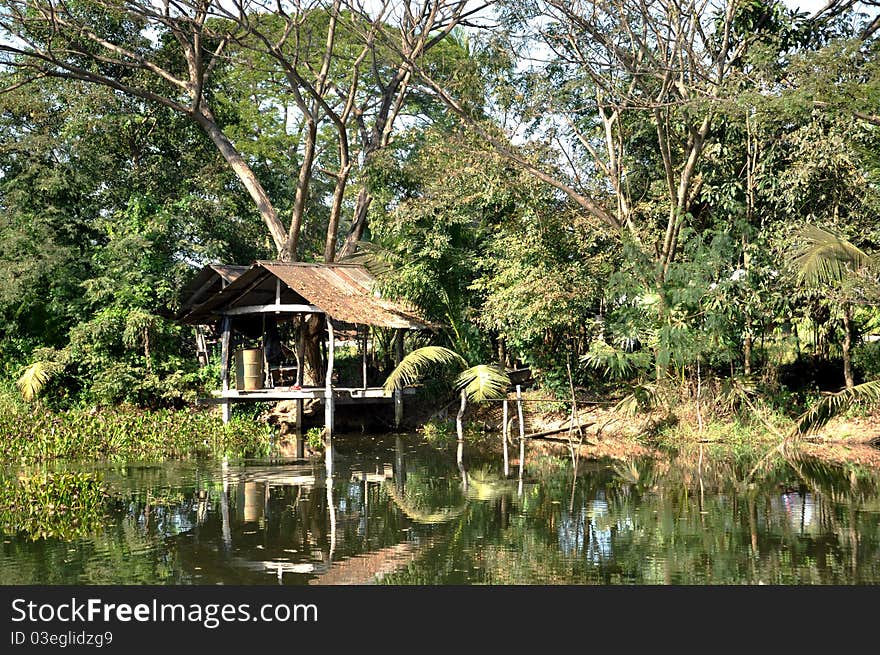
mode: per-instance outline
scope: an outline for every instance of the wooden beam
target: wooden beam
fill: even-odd
[[[315,313],[320,314],[324,312],[316,306],[308,304],[290,304],[272,303],[274,304],[254,305],[228,308],[220,313],[223,315],[229,316],[279,312],[298,313]]]
[[[204,367],[208,365],[209,361],[206,339],[203,325],[199,325],[194,326],[196,338],[197,357],[199,362],[199,367]]]
[[[233,299],[229,301],[229,307],[233,306],[254,289],[265,281],[271,274],[265,271],[264,273],[259,275],[256,280],[249,285]]]
[[[210,287],[216,283],[216,279],[212,277],[202,285],[192,294],[188,300],[191,306],[198,305],[197,300],[203,296],[207,291]],[[222,277],[221,280],[222,283]]]

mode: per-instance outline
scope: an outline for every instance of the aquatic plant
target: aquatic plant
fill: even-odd
[[[13,403],[7,403],[0,415],[0,462],[37,461],[56,458],[79,459],[159,459],[211,454],[237,457],[267,454],[270,444],[271,429],[264,424],[234,418],[227,426],[217,417],[203,411],[171,410],[146,411],[120,408],[109,410],[70,410],[57,412],[31,411]]]
[[[0,532],[7,534],[24,534],[33,539],[55,537],[69,540],[89,535],[99,528],[106,511],[106,491],[97,475],[86,473],[64,472],[20,477],[14,480],[4,479],[0,485]]]

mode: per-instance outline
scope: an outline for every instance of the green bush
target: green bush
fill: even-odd
[[[450,443],[456,440],[455,426],[450,420],[431,419],[422,425],[418,430],[428,444],[439,449],[444,449],[448,447]]]
[[[854,368],[859,372],[864,380],[873,380],[880,379],[880,341],[862,342],[854,348],[852,354],[852,360]]]

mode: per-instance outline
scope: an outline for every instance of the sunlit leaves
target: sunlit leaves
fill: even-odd
[[[421,379],[430,368],[436,366],[451,366],[466,367],[467,363],[461,355],[447,348],[439,346],[426,346],[415,350],[406,355],[389,376],[383,386],[387,394],[404,386],[412,384]]]
[[[505,396],[510,385],[510,379],[502,367],[495,365],[480,364],[469,368],[462,372],[458,377],[455,384],[457,388],[464,390],[468,398],[473,401],[479,401],[496,398],[501,398]]]
[[[845,239],[827,230],[815,225],[807,225],[799,232],[798,237],[803,243],[796,253],[792,262],[796,269],[799,282],[811,286],[840,283],[848,276],[860,269],[872,265],[873,261],[868,255]]]

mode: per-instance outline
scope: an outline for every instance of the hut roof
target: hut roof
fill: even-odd
[[[197,305],[236,279],[250,267],[243,265],[209,264],[203,267],[193,279],[181,289],[180,296],[182,300],[180,316],[184,316]]]
[[[308,304],[332,318],[342,322],[392,328],[425,329],[433,326],[409,307],[381,298],[377,290],[375,278],[360,264],[347,264],[286,263],[274,261],[256,261],[234,280],[193,307],[183,318],[184,322],[194,324],[213,322],[221,315],[236,307],[267,305],[279,301],[277,280],[282,283],[281,304]]]

